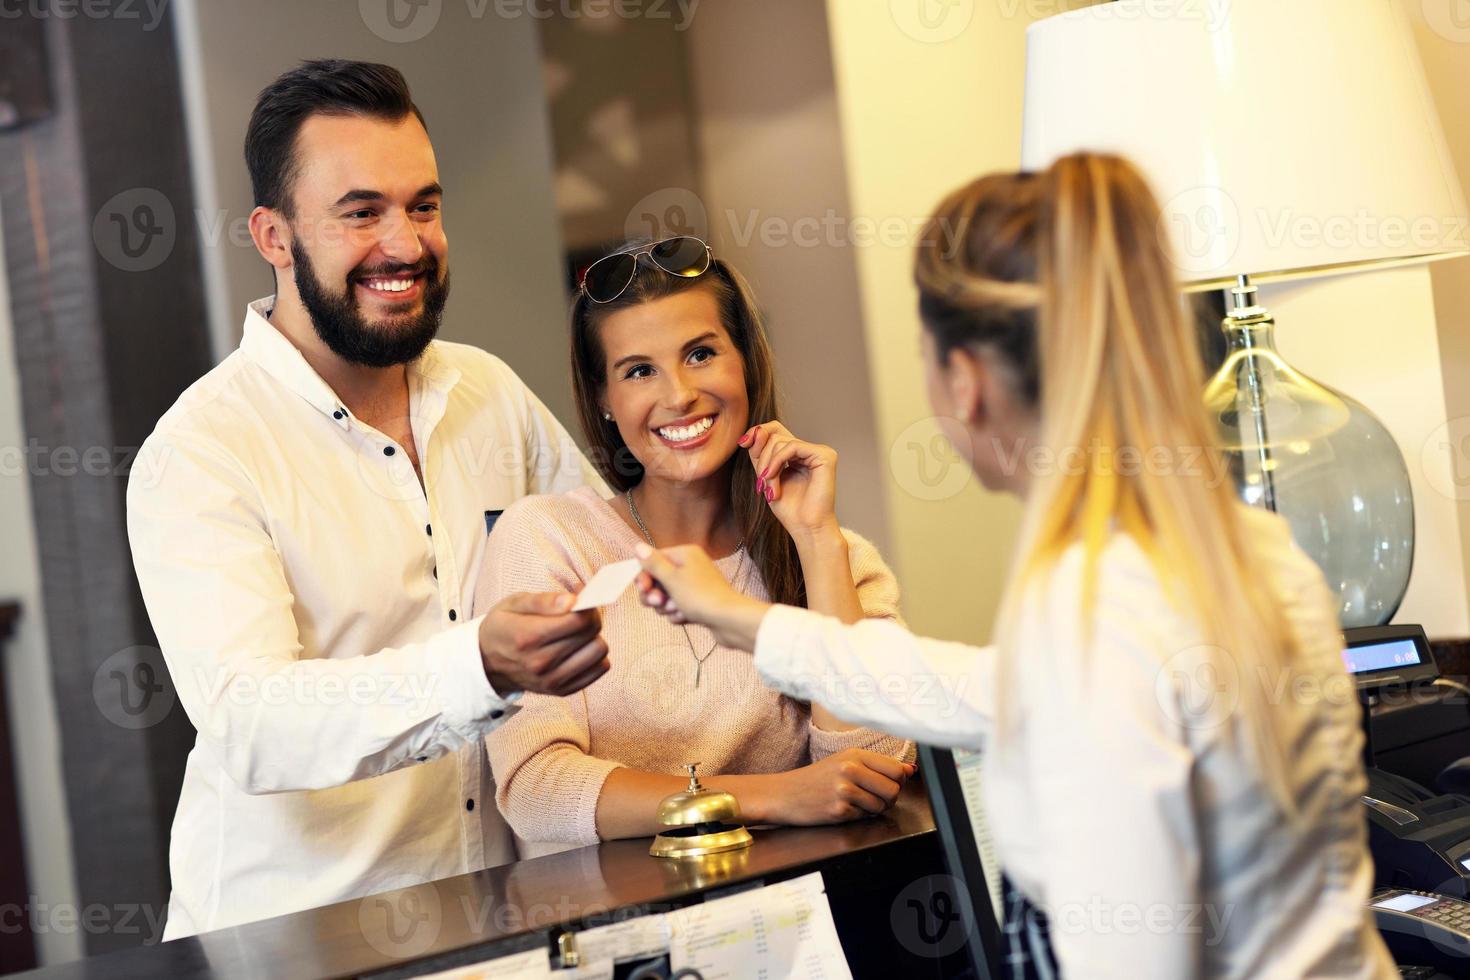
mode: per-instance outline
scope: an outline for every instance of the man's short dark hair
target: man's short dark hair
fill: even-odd
[[[280,210],[289,218],[292,214],[291,187],[300,168],[295,152],[295,138],[305,120],[313,114],[363,115],[397,122],[411,113],[423,124],[423,115],[414,103],[402,73],[387,65],[336,59],[310,60],[280,76],[260,93],[248,126],[245,142],[245,155],[256,205]]]

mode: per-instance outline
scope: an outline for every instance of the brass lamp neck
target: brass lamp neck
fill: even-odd
[[[1221,326],[1225,333],[1229,350],[1274,346],[1274,318],[1268,310],[1256,302],[1257,287],[1249,281],[1249,276],[1243,275],[1237,277],[1237,284],[1228,291],[1229,305]]]

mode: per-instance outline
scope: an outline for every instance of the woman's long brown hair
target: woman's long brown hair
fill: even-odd
[[[745,280],[724,262],[714,260],[709,271],[695,278],[678,278],[640,262],[635,278],[622,295],[608,304],[595,304],[579,293],[571,312],[571,361],[577,415],[594,465],[613,488],[621,493],[637,485],[643,477],[643,467],[622,439],[615,422],[604,419],[599,405],[607,380],[598,327],[613,312],[691,290],[706,290],[716,298],[722,322],[742,360],[749,408],[749,425],[780,419],[773,357],[759,313]],[[756,475],[746,452],[737,450],[729,465],[731,507],[751,561],[762,576],[770,601],[805,607],[806,588],[795,543],[755,489]],[[637,243],[628,243],[618,251],[634,248]]]

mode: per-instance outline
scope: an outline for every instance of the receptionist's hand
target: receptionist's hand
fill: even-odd
[[[703,548],[691,545],[655,550],[641,544],[636,549],[644,570],[636,582],[643,602],[678,623],[698,623],[711,629],[720,644],[735,649],[752,650],[761,620],[770,605],[751,598],[735,590]]]
[[[757,491],[766,499],[774,514],[799,546],[809,539],[829,534],[840,534],[835,512],[837,453],[831,447],[798,439],[781,423],[772,421],[753,426],[743,435],[739,444],[747,450],[757,477]]]
[[[571,694],[592,683],[609,669],[607,645],[600,635],[601,619],[597,609],[570,612],[574,599],[570,594],[545,593],[523,593],[507,596],[489,610],[479,626],[479,641],[484,669],[495,692],[502,696],[521,690],[561,696]]]

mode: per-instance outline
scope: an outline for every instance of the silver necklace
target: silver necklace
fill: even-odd
[[[711,656],[718,645],[717,641],[712,642],[710,649],[701,657],[697,652],[688,631],[687,624],[681,624],[691,656],[696,660],[696,671],[695,686],[698,687],[700,683],[703,663]],[[655,549],[658,547],[643,521],[633,500],[631,487],[624,494],[632,518],[648,544]],[[731,580],[732,585],[738,583],[745,559],[743,537],[737,545],[740,556],[734,575]]]

